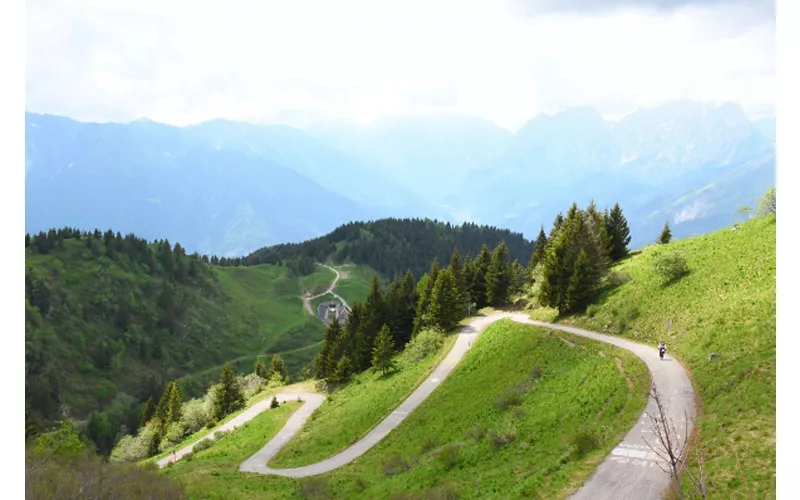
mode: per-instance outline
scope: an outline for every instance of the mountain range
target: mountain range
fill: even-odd
[[[652,242],[667,219],[676,238],[707,232],[733,223],[742,204],[754,205],[758,196],[775,183],[775,118],[751,121],[737,104],[716,105],[698,102],[675,102],[651,109],[640,109],[615,122],[606,120],[593,108],[573,108],[551,115],[537,115],[514,134],[478,117],[466,115],[420,115],[385,118],[363,127],[345,123],[312,123],[303,130],[283,125],[262,125],[220,120],[180,128],[141,119],[130,123],[84,123],[57,116],[26,113],[26,230],[32,232],[66,225],[83,228],[112,227],[146,237],[178,240],[190,251],[228,256],[243,255],[260,247],[315,238],[346,222],[391,217],[428,217],[456,223],[467,221],[507,228],[533,239],[542,224],[546,231],[556,214],[575,202],[584,207],[592,198],[600,208],[620,202],[630,223],[633,248]]]

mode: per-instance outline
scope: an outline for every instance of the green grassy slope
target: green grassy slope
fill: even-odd
[[[384,418],[389,414],[421,383],[443,358],[452,346],[456,336],[450,335],[439,351],[416,363],[398,363],[398,369],[387,377],[370,371],[359,374],[349,385],[331,395],[315,413],[302,429],[271,463],[272,467],[287,468],[310,464],[330,457],[341,451],[365,435]]]
[[[172,448],[150,457],[139,462],[141,464],[154,463],[171,454],[175,450],[179,450],[187,446],[196,442],[209,434],[216,432],[223,425],[237,417],[249,408],[259,402],[272,397],[280,393],[313,391],[313,385],[308,382],[301,382],[296,384],[274,388],[266,388],[247,399],[245,407],[228,415],[219,421],[216,426],[212,428],[204,427],[193,434],[188,436]]]
[[[115,260],[92,254],[83,240],[65,239],[62,248],[45,255],[26,250],[27,276],[46,290],[51,311],[41,311],[30,304],[26,306],[26,364],[31,373],[26,372],[29,400],[48,398],[51,390],[69,407],[72,415],[81,418],[93,410],[101,410],[116,400],[132,406],[129,413],[135,418],[132,400],[159,393],[161,384],[171,379],[215,367],[232,358],[269,352],[289,352],[287,362],[294,375],[313,358],[323,337],[324,327],[305,313],[299,298],[303,283],[321,283],[334,275],[323,267],[304,278],[290,277],[285,267],[269,265],[242,267],[219,267],[204,265],[198,279],[184,283],[174,283],[173,315],[176,321],[174,331],[169,331],[161,323],[164,312],[159,300],[166,280],[160,275],[152,275],[124,255]],[[187,396],[206,391],[202,384],[188,383],[184,386]],[[123,305],[128,310],[125,321],[119,319]]]
[[[312,363],[322,346],[324,327],[315,317],[310,317],[302,308],[302,302],[297,298],[307,291],[314,294],[324,291],[335,278],[334,273],[325,267],[317,266],[314,273],[305,277],[288,278],[280,266],[261,265],[257,266],[223,267],[217,268],[223,283],[227,282],[226,290],[240,306],[236,306],[236,317],[246,317],[255,310],[265,320],[259,324],[275,328],[282,328],[285,333],[279,337],[265,335],[268,341],[248,351],[246,355],[226,359],[237,373],[248,373],[252,370],[257,358],[262,358],[268,365],[273,354],[280,354],[287,366],[290,375],[295,376]],[[341,276],[334,290],[351,304],[355,301],[364,301],[369,291],[375,271],[366,266],[335,266]],[[190,390],[207,386],[218,379],[222,365],[216,365],[184,376],[181,380],[181,386]],[[327,294],[311,301],[312,311],[316,312],[320,302],[333,299],[332,295]],[[262,281],[271,282],[274,293],[257,285]],[[276,277],[271,278],[267,275],[276,273]],[[385,287],[386,280],[380,280]]]
[[[600,331],[606,324],[611,332],[655,345],[662,338],[667,344],[670,352],[682,361],[689,371],[702,405],[698,422],[701,447],[706,459],[713,498],[775,498],[776,416],[776,220],[772,215],[751,220],[735,229],[729,228],[706,235],[673,242],[663,247],[649,246],[616,266],[617,271],[631,274],[631,281],[603,292],[595,305],[589,307],[587,314],[555,320],[571,322]],[[662,286],[651,268],[657,254],[676,252],[685,255],[691,273],[669,286]],[[552,320],[552,312],[539,311],[534,317]],[[669,317],[672,321],[672,330],[665,331]],[[722,356],[708,359],[712,352]]]
[[[370,290],[371,284],[376,271],[369,267],[364,265],[358,265],[348,264],[333,266],[340,272],[340,278],[335,288],[336,293],[340,295],[351,304],[357,301],[364,302]],[[379,281],[385,290],[389,283],[386,277],[379,276]]]
[[[301,491],[322,493],[321,498],[564,498],[592,473],[595,467],[624,435],[644,408],[649,377],[644,365],[632,355],[603,344],[503,320],[489,327],[449,378],[388,437],[354,463],[321,477],[296,480],[272,476],[265,477],[238,473],[237,466],[258,448],[254,442],[242,442],[242,450],[231,450],[225,462],[208,460],[179,464],[164,472],[186,484],[192,498],[250,498],[258,488],[262,498],[297,498]],[[581,455],[575,447],[581,433],[598,441]],[[516,387],[521,387],[519,405],[514,405],[510,393]],[[538,364],[542,376],[535,378],[531,373]],[[336,429],[330,428],[330,439],[336,439]],[[265,436],[257,442],[263,446],[270,437]],[[512,402],[507,408],[501,407],[500,401]],[[460,496],[442,496],[448,491]],[[486,432],[475,429],[480,423]],[[325,436],[318,437],[323,447]]]
[[[238,469],[240,464],[259,450],[283,427],[290,416],[302,404],[298,402],[288,402],[275,409],[267,410],[230,434],[208,449],[195,454],[191,461],[182,460],[161,470],[163,474],[176,478],[185,485],[190,498],[216,499],[243,498],[291,498],[292,495],[282,495],[270,482],[259,476],[241,474]],[[231,484],[235,485],[235,490],[228,490]]]
[[[316,295],[326,290],[335,277],[333,271],[321,266],[315,266],[315,272],[307,276],[301,277],[299,281],[301,295],[307,292],[311,295]]]

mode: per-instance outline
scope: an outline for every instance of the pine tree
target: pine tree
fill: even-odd
[[[594,271],[602,269],[607,269],[611,263],[610,255],[612,248],[611,240],[606,230],[606,223],[603,214],[597,211],[593,201],[592,201],[586,210],[580,211],[578,216],[582,218],[582,224],[578,225],[578,230],[576,237],[578,245],[585,250]],[[577,259],[578,252],[576,248],[573,255],[574,259]]]
[[[566,268],[567,240],[568,238],[566,234],[559,232],[551,240],[543,259],[542,281],[539,289],[538,300],[541,305],[558,309],[559,312],[566,311],[566,306],[565,287],[569,285],[565,282],[565,278],[569,278]]]
[[[585,219],[586,227],[590,235],[595,241],[595,246],[602,250],[603,258],[608,260],[606,265],[610,264],[610,256],[613,249],[611,238],[607,231],[607,222],[604,214],[598,211],[593,199],[587,208],[583,213]]]
[[[466,284],[464,267],[461,261],[460,253],[457,246],[452,253],[449,268],[453,276],[458,297],[459,308],[463,310],[462,317],[466,315],[467,312],[465,307],[467,300],[467,284]]]
[[[92,412],[89,419],[86,432],[88,436],[95,445],[97,451],[104,456],[109,456],[114,444],[115,433],[107,414],[103,412]]]
[[[657,240],[657,244],[667,244],[671,241],[672,235],[669,225],[668,221],[666,221],[664,226]]]
[[[523,292],[527,281],[528,273],[522,266],[517,259],[514,259],[509,269],[510,278],[509,287],[509,297],[519,294]]]
[[[395,347],[401,350],[410,339],[413,331],[417,297],[415,284],[410,269],[402,276],[398,276],[392,283],[385,297],[387,316],[387,323],[395,338]]]
[[[605,224],[595,211],[581,211],[573,204],[560,229],[548,245],[542,264],[542,278],[539,290],[538,298],[541,305],[557,308],[560,314],[568,312],[572,306],[568,292],[578,259],[581,252],[586,254],[586,261],[581,263],[580,284],[585,284],[591,292],[599,283],[606,271],[610,262],[608,254],[607,240],[603,237]]]
[[[167,422],[179,422],[181,418],[183,401],[182,393],[178,384],[177,381],[173,381],[171,385],[168,406]]]
[[[510,274],[508,258],[508,250],[505,242],[501,242],[492,253],[491,261],[486,274],[486,289],[487,301],[491,306],[498,307],[505,305],[508,300],[508,296],[510,281]]]
[[[445,331],[451,331],[462,317],[458,293],[453,275],[448,267],[440,271],[435,285],[432,291],[430,307],[430,317],[431,325],[439,328]]]
[[[386,323],[390,328],[390,330],[396,334],[399,330],[398,325],[400,319],[401,297],[402,278],[398,276],[391,283],[385,295],[386,319]],[[400,348],[400,339],[395,337],[395,346]]]
[[[384,296],[380,288],[377,273],[373,278],[370,291],[365,301],[362,320],[364,339],[369,350],[371,350],[373,346],[375,338],[382,327],[386,322],[386,309]]]
[[[338,360],[335,357],[335,350],[340,337],[342,334],[342,329],[341,324],[337,321],[332,321],[327,325],[324,337],[323,346],[315,361],[315,376],[321,379],[325,379],[331,375]],[[354,311],[358,304],[354,304]]]
[[[430,317],[429,310],[434,286],[439,273],[438,259],[434,259],[429,274],[421,279],[420,282],[422,289],[418,296],[415,315],[413,333],[417,333],[430,325]]]
[[[630,230],[626,219],[618,203],[616,203],[606,218],[606,228],[611,240],[611,252],[610,256],[613,261],[617,261],[624,257],[628,254],[628,245],[631,241]]]
[[[151,396],[147,401],[147,402],[141,405],[140,410],[140,427],[144,427],[144,426],[154,415],[156,411],[156,407]]]
[[[594,293],[594,285],[591,278],[591,268],[588,256],[585,251],[581,249],[575,263],[574,270],[567,289],[566,298],[566,306],[569,311],[574,311],[585,308]]]
[[[283,383],[287,383],[289,379],[288,372],[284,362],[279,354],[274,354],[272,358],[270,367],[269,368],[269,375],[268,379],[270,379],[277,374],[283,382]],[[337,320],[335,320],[331,322],[333,323],[339,324]],[[341,333],[341,328],[339,328],[339,329]]]
[[[190,261],[188,271],[188,275],[190,279],[196,279],[199,273],[198,268],[199,264],[198,263],[198,258],[193,256],[193,257]]]
[[[332,384],[343,384],[348,382],[352,369],[350,358],[345,354],[339,359],[333,372],[329,379]]]
[[[400,331],[395,333],[395,337],[401,340],[401,347],[405,346],[411,338],[413,331],[416,312],[416,307],[419,297],[417,293],[414,277],[410,269],[404,275],[401,291],[401,299],[399,312],[400,318],[397,326]]]
[[[394,367],[393,357],[394,353],[394,343],[388,326],[383,326],[375,340],[375,344],[372,353],[372,365],[375,370],[380,370],[384,376]]]
[[[532,272],[534,269],[542,260],[548,240],[542,225],[540,231],[535,242],[534,252],[532,254],[528,266],[528,270]]]
[[[244,407],[245,403],[244,396],[230,364],[225,364],[222,369],[214,404],[214,417],[217,421],[223,418],[227,415]]]
[[[352,305],[352,309],[346,324],[346,336],[348,340],[348,345],[345,352],[349,352],[354,371],[359,372],[369,368],[371,361],[371,353],[367,350],[363,335],[362,323],[361,319],[363,315],[363,305],[357,302]]]
[[[563,214],[559,212],[555,218],[548,237],[549,242],[550,240],[551,242],[561,229],[563,225],[565,220]]]
[[[161,245],[159,249],[159,260],[164,270],[164,274],[169,278],[173,277],[174,275],[175,262],[172,254],[172,250],[169,241],[164,241]]]
[[[263,359],[258,357],[254,365],[253,373],[261,378],[269,380],[269,371]]]
[[[474,299],[471,292],[471,284],[473,281],[474,266],[468,254],[464,260],[464,274],[465,294],[463,298],[464,308],[466,315],[472,314]]]
[[[110,259],[114,259],[116,255],[115,251],[114,240],[114,234],[112,230],[107,230],[103,235],[103,240],[106,254]],[[50,235],[50,232],[48,232],[48,240]]]
[[[438,276],[438,274],[440,270],[440,266],[438,258],[434,258],[430,268],[430,277],[434,284]]]
[[[172,384],[170,382],[165,388],[160,398],[156,408],[154,416],[164,425],[168,420],[170,410],[169,401],[171,393]]]
[[[487,273],[491,262],[491,256],[489,252],[488,247],[484,244],[476,258],[471,262],[472,266],[471,273],[472,280],[469,287],[472,299],[478,309],[485,308],[488,304],[486,282]]]

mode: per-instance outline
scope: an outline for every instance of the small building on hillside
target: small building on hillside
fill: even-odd
[[[317,316],[319,320],[325,323],[330,323],[334,318],[338,320],[340,324],[345,324],[349,316],[349,311],[346,306],[337,301],[327,301],[319,304]]]

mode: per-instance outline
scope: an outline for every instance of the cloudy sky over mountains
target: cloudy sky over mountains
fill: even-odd
[[[385,115],[437,112],[472,113],[514,130],[534,115],[573,106],[592,106],[611,117],[678,99],[738,102],[752,119],[775,112],[775,9],[772,1],[590,0],[407,0],[388,3],[365,0],[228,1],[82,0],[67,3],[50,0],[28,0],[26,10],[26,106],[29,111],[64,115],[86,121],[126,121],[142,117],[178,125],[218,118],[258,121],[280,114],[304,113],[314,117],[338,117],[366,122]]]

